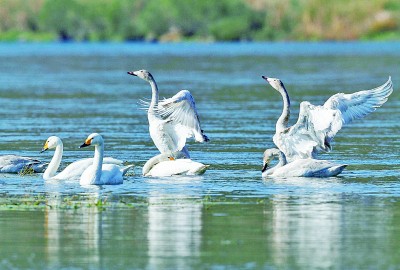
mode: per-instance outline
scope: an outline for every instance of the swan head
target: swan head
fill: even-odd
[[[86,146],[95,145],[102,145],[104,141],[101,135],[97,133],[92,133],[87,137],[85,141],[79,148],[88,147]]]
[[[144,80],[149,82],[154,80],[152,75],[149,71],[145,70],[139,70],[137,71],[132,71],[126,72],[130,75],[136,76]]]
[[[262,76],[262,78],[268,82],[273,88],[279,91],[283,88],[284,90],[284,86],[281,80],[276,78],[269,78],[271,77]]]
[[[40,153],[47,151],[49,149],[53,149],[57,147],[58,145],[62,145],[62,142],[60,138],[56,136],[50,136],[46,141]]]
[[[263,158],[263,163],[262,172],[266,171],[267,170],[270,163],[275,157],[279,155],[279,150],[275,148],[271,148],[273,149],[268,149],[264,151]]]

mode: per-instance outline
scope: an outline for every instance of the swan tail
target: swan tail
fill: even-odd
[[[332,176],[336,176],[342,172],[347,166],[347,164],[343,164],[345,165],[340,165],[334,166],[328,169],[328,171],[331,175]]]
[[[43,173],[46,169],[49,163],[33,163],[35,164],[31,164],[30,166],[36,174],[37,173]]]
[[[203,165],[197,168],[195,168],[197,169],[193,171],[189,171],[188,170],[187,175],[200,175],[204,174],[210,165]]]
[[[305,174],[304,176],[307,177],[320,177],[320,178],[337,176],[338,175],[344,170],[347,165],[347,164],[343,165],[336,165],[330,166],[320,170]]]
[[[133,167],[136,165],[133,164],[129,165],[122,167],[121,171],[123,176],[127,173],[129,169],[133,168]]]

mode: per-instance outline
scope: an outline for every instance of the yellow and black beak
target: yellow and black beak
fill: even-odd
[[[268,162],[265,162],[262,168],[261,172],[265,172],[267,170],[268,166]]]
[[[91,145],[92,141],[92,139],[86,139],[84,143],[78,148],[81,148],[86,147]]]
[[[39,152],[42,153],[48,150],[49,149],[48,146],[48,142],[46,142],[43,147],[41,151]]]
[[[175,158],[171,156],[167,158],[171,161],[175,160]]]

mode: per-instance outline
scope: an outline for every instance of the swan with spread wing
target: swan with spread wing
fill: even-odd
[[[331,142],[338,131],[345,125],[356,119],[360,119],[372,112],[386,102],[389,96],[393,91],[393,86],[390,76],[386,83],[373,89],[360,91],[350,94],[339,93],[332,96],[321,106],[316,106],[304,100],[300,105],[299,116],[297,122],[292,126],[288,127],[288,122],[290,114],[290,100],[286,89],[282,81],[276,78],[261,77],[282,95],[283,101],[283,111],[276,124],[276,132],[273,138],[274,143],[284,154],[288,162],[298,159],[315,158],[316,154],[323,151],[328,152],[332,149]]]
[[[152,97],[149,105],[148,112],[149,130],[151,138],[158,149],[162,154],[170,154],[179,151],[183,151],[188,159],[190,156],[186,146],[186,139],[192,137],[199,142],[205,142],[209,141],[208,137],[202,131],[199,118],[195,104],[194,98],[188,90],[180,90],[177,94],[170,98],[159,101],[159,93],[157,85],[151,73],[145,70],[140,70],[136,71],[129,71],[128,74],[131,75],[136,76],[150,83],[152,91]]]

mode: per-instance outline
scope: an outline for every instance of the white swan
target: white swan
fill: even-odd
[[[2,155],[4,156],[0,156],[0,173],[18,173],[27,168],[31,168],[34,172],[39,173],[43,172],[46,168],[48,164],[32,158],[15,155]]]
[[[264,153],[263,162],[262,177],[328,177],[336,176],[342,172],[347,165],[340,165],[324,160],[318,160],[310,158],[302,159],[297,159],[290,163],[287,163],[285,156],[279,149],[273,148],[271,149],[267,149]],[[279,158],[278,164],[273,167],[269,168],[269,164],[277,155]]]
[[[361,91],[350,94],[339,93],[332,96],[325,102],[323,106],[315,106],[306,101],[302,102],[300,106],[299,116],[296,124],[289,127],[287,126],[290,114],[290,101],[289,96],[283,84],[279,79],[262,76],[268,83],[282,95],[283,101],[283,111],[276,124],[276,132],[273,138],[275,144],[285,155],[289,162],[299,158],[314,158],[318,152],[324,151],[328,152],[332,149],[331,142],[338,131],[345,125],[356,119],[362,118],[374,111],[379,107],[386,102],[393,89],[392,82],[390,76],[386,83],[374,89]]]
[[[115,164],[103,164],[104,146],[104,141],[101,135],[97,133],[91,133],[80,147],[81,148],[86,147],[91,145],[95,145],[95,152],[93,160],[93,164],[86,169],[82,174],[80,180],[80,185],[106,185],[123,184],[123,177],[130,168],[135,165],[130,165],[122,167]]]
[[[200,175],[204,173],[210,165],[205,165],[201,163],[193,161],[190,159],[185,158],[185,153],[181,152],[176,152],[171,155],[164,154],[160,154],[148,160],[143,167],[142,172],[143,176],[151,176],[160,177],[178,175]]]
[[[82,174],[86,168],[93,164],[93,158],[89,158],[81,159],[70,164],[62,171],[56,175],[56,174],[61,162],[63,153],[63,145],[62,141],[59,137],[55,136],[50,136],[46,141],[41,152],[41,153],[50,149],[56,149],[49,165],[43,174],[43,179],[47,180],[52,179],[78,179]],[[104,163],[122,165],[123,161],[109,157],[104,158]]]
[[[152,75],[147,70],[129,71],[128,74],[131,75],[136,76],[150,83],[152,91],[152,97],[149,104],[148,112],[149,130],[151,138],[158,149],[162,154],[170,154],[179,151],[184,152],[187,158],[191,158],[186,147],[186,139],[193,137],[199,142],[205,142],[209,140],[201,128],[198,114],[196,108],[194,99],[188,90],[182,90],[172,97],[161,101],[159,99],[158,87]]]

